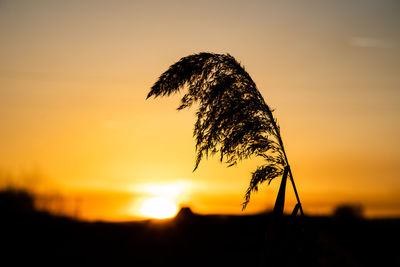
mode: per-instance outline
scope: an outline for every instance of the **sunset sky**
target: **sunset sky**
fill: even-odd
[[[339,203],[363,204],[367,216],[400,216],[400,1],[125,1],[13,1],[1,0],[0,8],[0,187],[12,182],[44,194],[63,196],[80,217],[87,219],[119,220],[146,216],[146,198],[173,199],[177,205],[185,205],[200,213],[247,214],[271,209],[276,197],[279,179],[261,188],[250,203],[246,212],[240,210],[251,173],[260,162],[253,160],[242,161],[238,166],[228,168],[213,158],[202,162],[194,173],[195,142],[192,136],[195,109],[176,111],[180,96],[146,100],[147,92],[163,71],[182,57],[199,52],[229,53],[242,63],[254,80],[267,103],[275,110],[304,210],[308,214],[329,214]],[[287,211],[292,210],[294,203],[293,192],[288,186]]]

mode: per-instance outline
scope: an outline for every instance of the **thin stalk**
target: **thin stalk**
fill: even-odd
[[[278,127],[274,118],[271,110],[268,106],[260,93],[258,93],[259,96],[262,100],[263,101],[266,108],[264,108],[271,120],[274,130],[275,130],[277,139],[284,156],[285,161],[287,166],[289,166],[289,174],[290,180],[292,184],[297,201],[298,202],[301,215],[304,216],[304,214],[298,193],[295,184],[293,176],[287,157],[283,144],[283,142],[280,133],[279,127]]]
[[[304,216],[304,213],[302,207],[297,191],[294,181],[292,171],[291,173],[291,169],[289,166],[289,175],[291,182],[292,183],[296,198],[298,202],[301,215]]]
[[[282,150],[286,163],[287,166],[289,166],[289,174],[290,180],[292,184],[297,201],[298,202],[301,215],[304,216],[304,214],[300,200],[295,184],[292,172],[288,161],[286,153],[284,148],[283,143],[278,126],[277,127],[276,123],[274,119],[272,119],[272,123],[275,130],[277,134],[277,138]],[[272,112],[269,112],[271,115],[272,117]]]

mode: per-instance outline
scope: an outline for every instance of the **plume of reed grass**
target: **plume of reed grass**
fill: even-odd
[[[149,92],[147,98],[171,95],[185,89],[178,111],[190,107],[196,103],[198,108],[196,112],[197,118],[193,134],[196,140],[196,157],[194,170],[196,170],[202,158],[218,154],[220,161],[230,166],[236,165],[239,161],[253,157],[261,157],[265,163],[259,166],[252,172],[249,186],[245,194],[242,208],[245,209],[253,192],[258,191],[259,185],[265,182],[269,183],[275,178],[282,175],[287,165],[290,178],[293,183],[293,178],[284,148],[278,123],[273,114],[273,110],[267,105],[251,77],[235,58],[228,54],[205,53],[204,52],[183,57],[160,76]]]

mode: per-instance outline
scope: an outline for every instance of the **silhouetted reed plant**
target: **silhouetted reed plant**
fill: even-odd
[[[240,64],[230,54],[199,53],[182,58],[159,77],[158,81],[153,85],[147,97],[168,96],[181,90],[187,89],[181,100],[178,110],[190,107],[195,103],[199,104],[196,112],[197,118],[193,133],[196,140],[196,154],[195,171],[203,157],[218,154],[221,162],[225,162],[229,166],[234,166],[239,160],[247,159],[254,156],[263,158],[265,163],[258,167],[252,174],[249,187],[246,192],[243,204],[243,210],[250,201],[251,193],[258,190],[259,185],[266,181],[270,183],[273,179],[283,174],[286,167],[293,183],[293,178],[283,144],[278,123],[274,117],[271,108],[267,105],[250,76]]]

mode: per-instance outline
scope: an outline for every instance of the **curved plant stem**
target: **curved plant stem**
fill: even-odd
[[[283,143],[282,138],[280,133],[280,129],[276,122],[275,118],[274,118],[271,110],[267,105],[261,94],[259,92],[259,96],[264,102],[264,103],[267,108],[264,109],[265,111],[271,119],[271,122],[275,131],[277,140],[278,140],[279,145],[284,156],[285,161],[287,166],[289,166],[289,175],[293,188],[299,207],[300,212],[303,217],[305,215],[304,214],[299,196],[296,187],[291,169]]]

